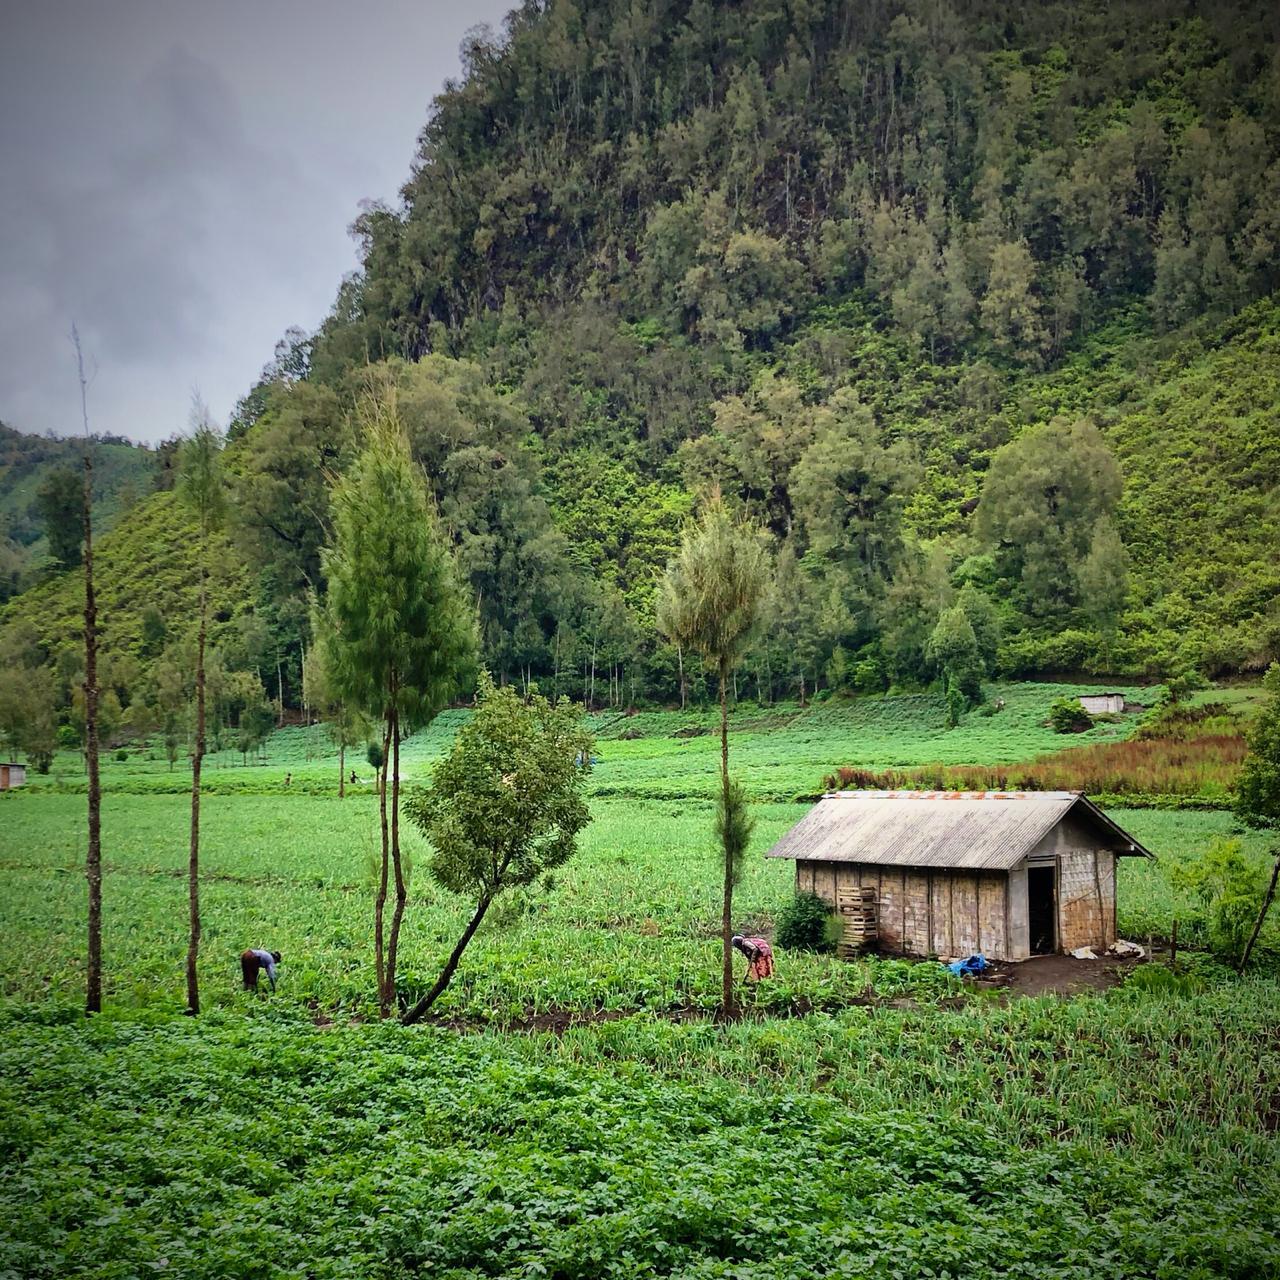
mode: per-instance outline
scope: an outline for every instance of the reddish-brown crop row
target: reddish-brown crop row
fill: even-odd
[[[1232,734],[1214,734],[1185,739],[1129,740],[1069,748],[1023,763],[987,765],[930,765],[879,771],[843,766],[824,780],[828,789],[1036,790],[1080,790],[1091,793],[1223,797],[1231,792],[1247,747],[1242,737]]]

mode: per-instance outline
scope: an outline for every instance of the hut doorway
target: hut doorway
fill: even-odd
[[[1029,867],[1027,871],[1028,881],[1028,910],[1030,941],[1031,954],[1051,954],[1056,951],[1055,908],[1055,890],[1056,868],[1051,865]]]

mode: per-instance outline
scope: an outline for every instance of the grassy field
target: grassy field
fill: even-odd
[[[1192,977],[1167,991],[1128,987],[1070,1001],[964,993],[939,965],[872,959],[856,964],[784,951],[749,1020],[728,1028],[696,1015],[718,1001],[717,874],[709,837],[715,748],[706,713],[598,717],[599,755],[583,851],[548,884],[503,905],[478,934],[433,1026],[408,1030],[374,1020],[371,930],[376,807],[368,786],[340,801],[316,731],[286,730],[272,739],[266,766],[219,762],[203,815],[203,1018],[182,1018],[187,801],[161,758],[107,762],[104,822],[107,1015],[86,1024],[77,1011],[82,988],[84,805],[72,756],[41,786],[0,801],[0,1276],[485,1277],[1154,1276],[1280,1276],[1280,990],[1271,976],[1241,980],[1192,957]],[[806,811],[790,798],[815,788],[836,759],[892,764],[1016,760],[1063,743],[1037,723],[1057,690],[1013,685],[1003,711],[946,732],[927,698],[738,713],[732,751],[756,798],[756,855]],[[1112,811],[1160,860],[1121,863],[1120,931],[1196,937],[1199,908],[1170,883],[1170,869],[1234,826],[1229,812]],[[467,907],[414,873],[401,958],[406,991],[429,981],[464,921]],[[743,927],[766,929],[792,889],[792,866],[752,856],[736,901]],[[284,952],[280,992],[253,1000],[238,991],[236,957],[249,944]],[[406,745],[404,775],[422,778],[458,721],[454,712]],[[553,1010],[594,1019],[555,1035],[511,1030]],[[1132,719],[1084,737],[1109,741],[1132,731]],[[1266,842],[1248,835],[1244,847],[1261,862]],[[420,864],[423,846],[410,830],[406,850]]]
[[[925,764],[1013,764],[1062,748],[1065,739],[1046,725],[1050,704],[1059,695],[1103,690],[1103,686],[1061,685],[1025,682],[991,687],[989,697],[1003,699],[1004,709],[992,716],[970,711],[958,729],[948,730],[943,699],[927,694],[763,708],[742,704],[731,713],[733,770],[753,798],[780,801],[811,797],[822,790],[824,778],[840,763],[888,769]],[[719,763],[718,720],[714,707],[683,712],[645,711],[630,715],[603,712],[589,718],[598,737],[598,761],[590,784],[593,795],[670,800],[711,797],[716,792]],[[314,794],[337,794],[338,757],[321,726],[280,730],[271,737],[262,761],[244,765],[239,753],[228,748],[206,756],[206,786],[212,793],[285,792],[287,775],[292,789]],[[123,747],[124,760],[109,752],[102,769],[105,790],[138,793],[183,793],[189,789],[189,769],[184,759],[170,769],[159,742],[141,748]],[[409,780],[423,778],[468,713],[451,709],[401,746],[402,774]],[[49,776],[31,775],[32,790],[84,790],[84,764],[78,753],[61,752]],[[1071,737],[1073,746],[1113,742],[1130,736],[1139,715],[1130,712],[1116,723],[1099,722],[1091,732]],[[348,756],[348,773],[354,770],[368,792],[374,775],[359,751]],[[1160,689],[1120,689],[1134,706],[1152,705]]]
[[[712,1008],[718,998],[718,873],[710,846],[711,805],[703,801],[664,802],[606,797],[595,800],[580,856],[557,874],[554,887],[511,899],[481,932],[441,1005],[442,1013],[501,1021],[552,1008],[660,1009],[687,1002]],[[203,817],[204,930],[202,980],[209,1002],[236,1003],[237,957],[246,946],[272,946],[287,956],[283,997],[326,1012],[372,1013],[372,900],[376,833],[373,799],[252,796],[208,797]],[[104,922],[108,993],[124,1003],[180,1007],[186,936],[187,804],[178,796],[107,795],[102,825],[107,870]],[[84,912],[82,797],[33,795],[0,805],[0,991],[21,998],[76,998],[83,982],[81,946]],[[1165,934],[1177,914],[1184,939],[1194,938],[1199,907],[1170,885],[1169,868],[1233,826],[1229,813],[1114,810],[1116,818],[1159,855],[1158,865],[1128,859],[1120,865],[1120,925],[1132,935]],[[800,953],[789,957],[765,998],[782,1007],[801,995],[834,1007],[871,982],[893,991],[921,981],[914,967],[875,961],[851,966]],[[414,873],[402,957],[405,988],[429,980],[464,924],[470,907]],[[743,928],[766,928],[793,888],[792,864],[751,858],[736,901]],[[762,850],[804,814],[804,805],[758,805],[755,848]],[[421,856],[420,837],[409,827],[404,841],[411,863]],[[1262,859],[1263,840],[1246,835],[1247,846]]]

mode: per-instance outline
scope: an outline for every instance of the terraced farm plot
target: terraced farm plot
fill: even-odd
[[[862,1275],[1252,1277],[1280,1274],[1280,990],[1269,975],[1240,981],[1194,955],[1182,983],[1061,1000],[965,991],[936,964],[874,958],[853,964],[780,949],[778,979],[754,994],[744,1023],[717,1026],[719,877],[710,834],[716,749],[705,714],[600,718],[592,813],[580,854],[548,883],[497,908],[472,944],[432,1026],[377,1025],[371,951],[376,802],[368,786],[336,799],[336,759],[319,756],[316,731],[286,730],[271,740],[268,765],[216,767],[203,819],[203,1017],[182,1018],[187,804],[183,771],[146,758],[108,762],[104,805],[106,1014],[87,1025],[79,1014],[84,918],[83,809],[73,756],[43,786],[0,798],[0,1274],[41,1277],[173,1274],[194,1277],[641,1276],[809,1278]],[[793,867],[757,855],[806,810],[789,797],[815,789],[836,760],[1018,759],[1062,743],[1036,722],[1053,693],[1015,685],[1002,712],[945,733],[928,698],[738,715],[732,761],[757,798],[755,843],[735,902],[742,927],[767,931],[792,887]],[[1170,883],[1170,869],[1234,825],[1229,812],[1115,811],[1160,862],[1120,864],[1120,932],[1143,938],[1179,918],[1181,936],[1195,941],[1200,908]],[[424,845],[406,828],[412,887],[401,961],[406,993],[430,982],[468,912],[423,873]],[[237,955],[248,944],[284,952],[280,992],[255,999],[238,991]],[[406,745],[406,779],[422,778],[459,721],[453,712]],[[553,1015],[558,1035],[519,1031]],[[1248,856],[1262,860],[1266,842],[1247,835]]]

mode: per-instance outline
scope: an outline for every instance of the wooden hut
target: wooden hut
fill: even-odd
[[[26,768],[23,764],[12,762],[0,762],[0,791],[8,790],[23,785],[26,780]]]
[[[815,893],[848,915],[857,929],[874,935],[882,951],[951,957],[981,952],[991,959],[1015,961],[1086,946],[1105,948],[1116,940],[1116,858],[1152,855],[1082,794],[1074,792],[976,793],[855,791],[828,794],[766,854],[796,861],[796,891]]]

